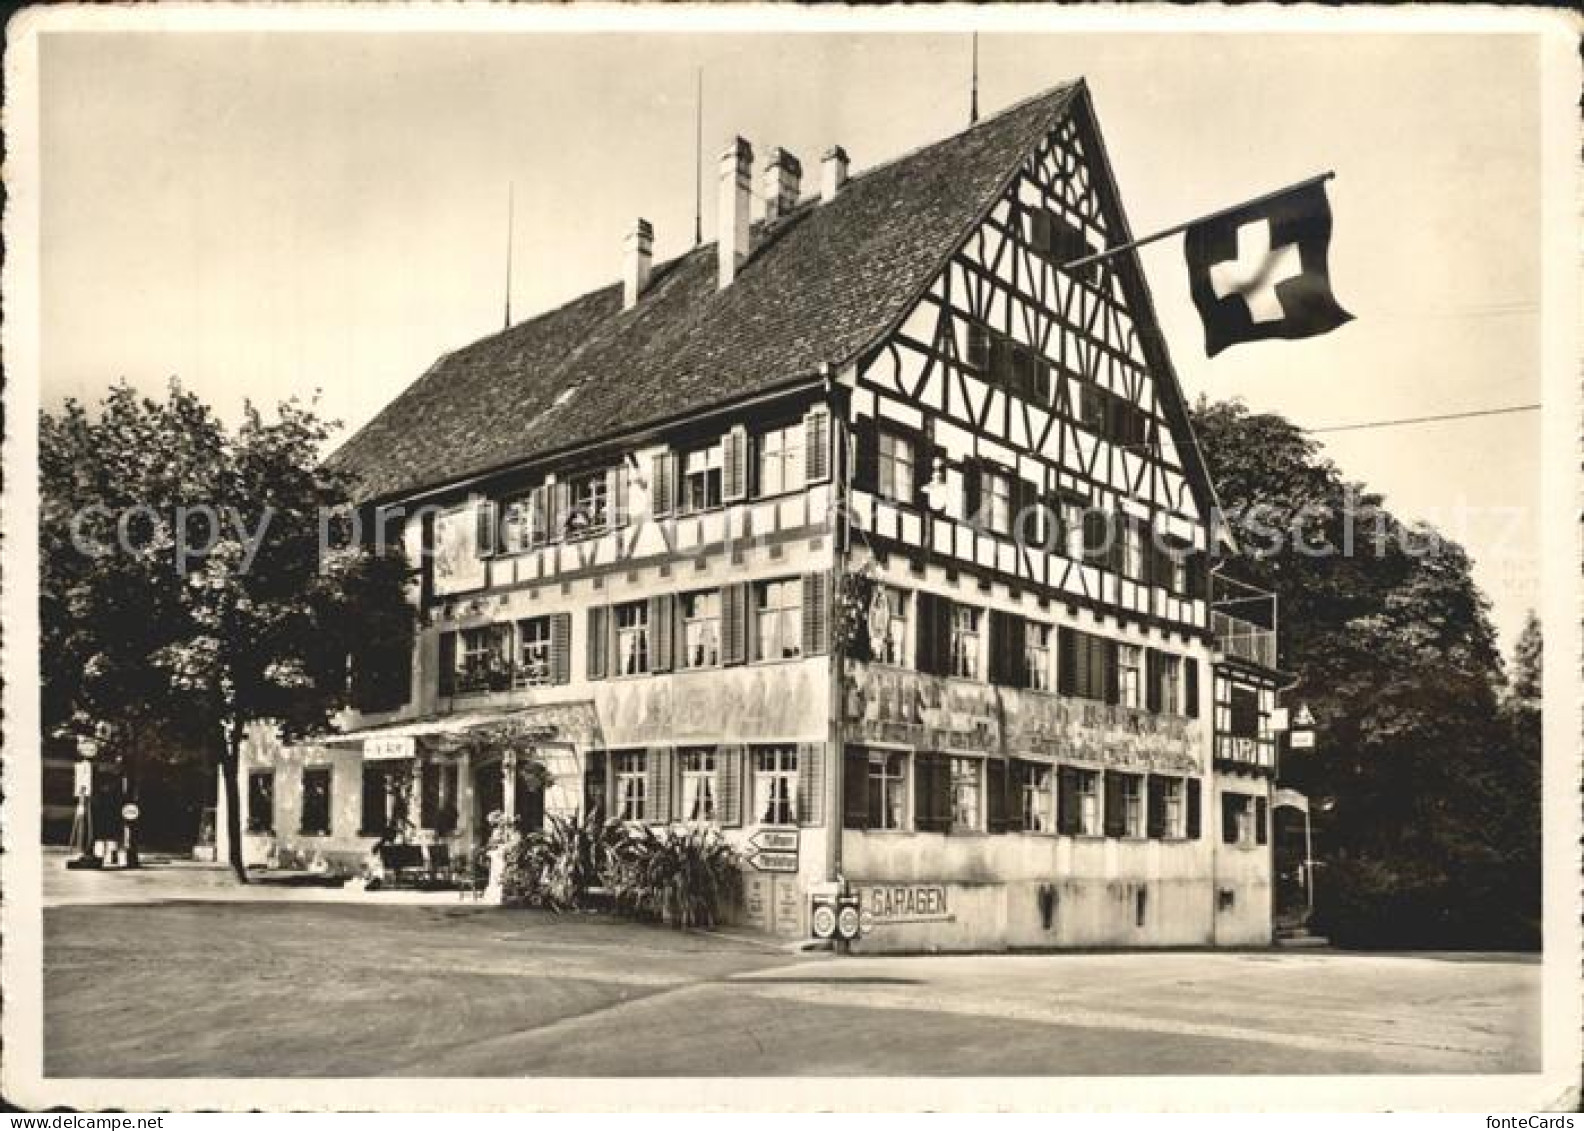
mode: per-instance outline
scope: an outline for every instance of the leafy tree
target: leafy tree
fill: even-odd
[[[343,707],[393,705],[401,679],[376,673],[384,663],[400,674],[409,662],[415,616],[405,597],[407,567],[398,548],[375,554],[357,543],[345,484],[318,462],[332,426],[293,400],[280,406],[273,420],[248,405],[242,425],[232,435],[195,396],[173,381],[163,402],[139,397],[123,384],[112,390],[96,419],[75,402],[43,420],[42,611],[45,652],[58,645],[45,670],[45,700],[52,715],[109,724],[116,733],[134,733],[134,720],[203,735],[226,791],[230,864],[244,883],[239,806],[240,749],[249,723],[278,725],[288,740],[325,731]]]
[[[1280,612],[1280,666],[1296,678],[1288,701],[1309,703],[1317,719],[1315,750],[1288,752],[1281,768],[1283,780],[1308,794],[1315,805],[1318,923],[1340,941],[1379,945],[1506,945],[1531,942],[1538,879],[1525,846],[1524,812],[1531,792],[1498,711],[1501,665],[1486,599],[1473,582],[1467,553],[1427,525],[1403,523],[1388,511],[1381,496],[1347,480],[1308,437],[1281,416],[1251,413],[1243,404],[1199,402],[1193,417],[1226,514],[1244,555],[1228,570],[1277,594]]]

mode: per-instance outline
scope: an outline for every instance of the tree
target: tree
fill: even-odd
[[[325,731],[345,706],[394,706],[410,660],[414,612],[406,597],[407,566],[398,547],[374,549],[359,544],[346,484],[318,462],[332,426],[293,400],[282,404],[272,420],[248,404],[240,428],[232,435],[198,399],[173,381],[163,402],[138,397],[123,384],[112,391],[96,420],[74,402],[45,421],[42,614],[46,622],[44,645],[62,648],[45,669],[46,699],[56,715],[82,716],[124,731],[135,718],[200,734],[213,755],[225,790],[231,866],[243,883],[239,779],[243,738],[251,722],[275,724],[289,740]]]
[[[1348,482],[1302,431],[1277,415],[1251,413],[1243,404],[1200,401],[1193,416],[1231,530],[1244,553],[1228,570],[1277,594],[1281,612],[1279,665],[1296,678],[1288,699],[1309,704],[1317,719],[1317,747],[1284,756],[1282,778],[1314,801],[1320,870],[1316,890],[1319,924],[1340,941],[1379,945],[1503,945],[1531,942],[1530,862],[1521,817],[1531,790],[1497,709],[1502,667],[1486,600],[1473,582],[1468,554],[1427,525],[1402,523],[1362,484]]]

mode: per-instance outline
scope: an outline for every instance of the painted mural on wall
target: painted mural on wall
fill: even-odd
[[[818,664],[797,664],[676,674],[667,680],[614,680],[596,690],[596,701],[604,744],[611,748],[655,742],[668,743],[692,738],[725,741],[824,739],[827,725],[824,667]]]
[[[847,715],[860,741],[896,743],[926,750],[948,750],[1043,759],[1166,773],[1200,773],[1202,765],[1199,721],[1051,694],[1002,688],[918,673],[855,664],[847,683]]]

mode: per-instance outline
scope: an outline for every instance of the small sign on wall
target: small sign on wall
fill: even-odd
[[[415,738],[411,736],[371,736],[364,740],[363,749],[364,761],[395,760],[413,758],[416,752]]]

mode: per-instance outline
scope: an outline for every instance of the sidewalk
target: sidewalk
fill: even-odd
[[[42,900],[44,907],[104,904],[138,904],[185,901],[246,902],[269,901],[436,906],[478,903],[471,893],[454,891],[423,891],[407,889],[366,891],[351,881],[339,887],[322,883],[322,878],[310,872],[250,870],[248,885],[239,884],[227,865],[150,855],[139,868],[65,869],[69,851],[46,848],[43,855]]]

